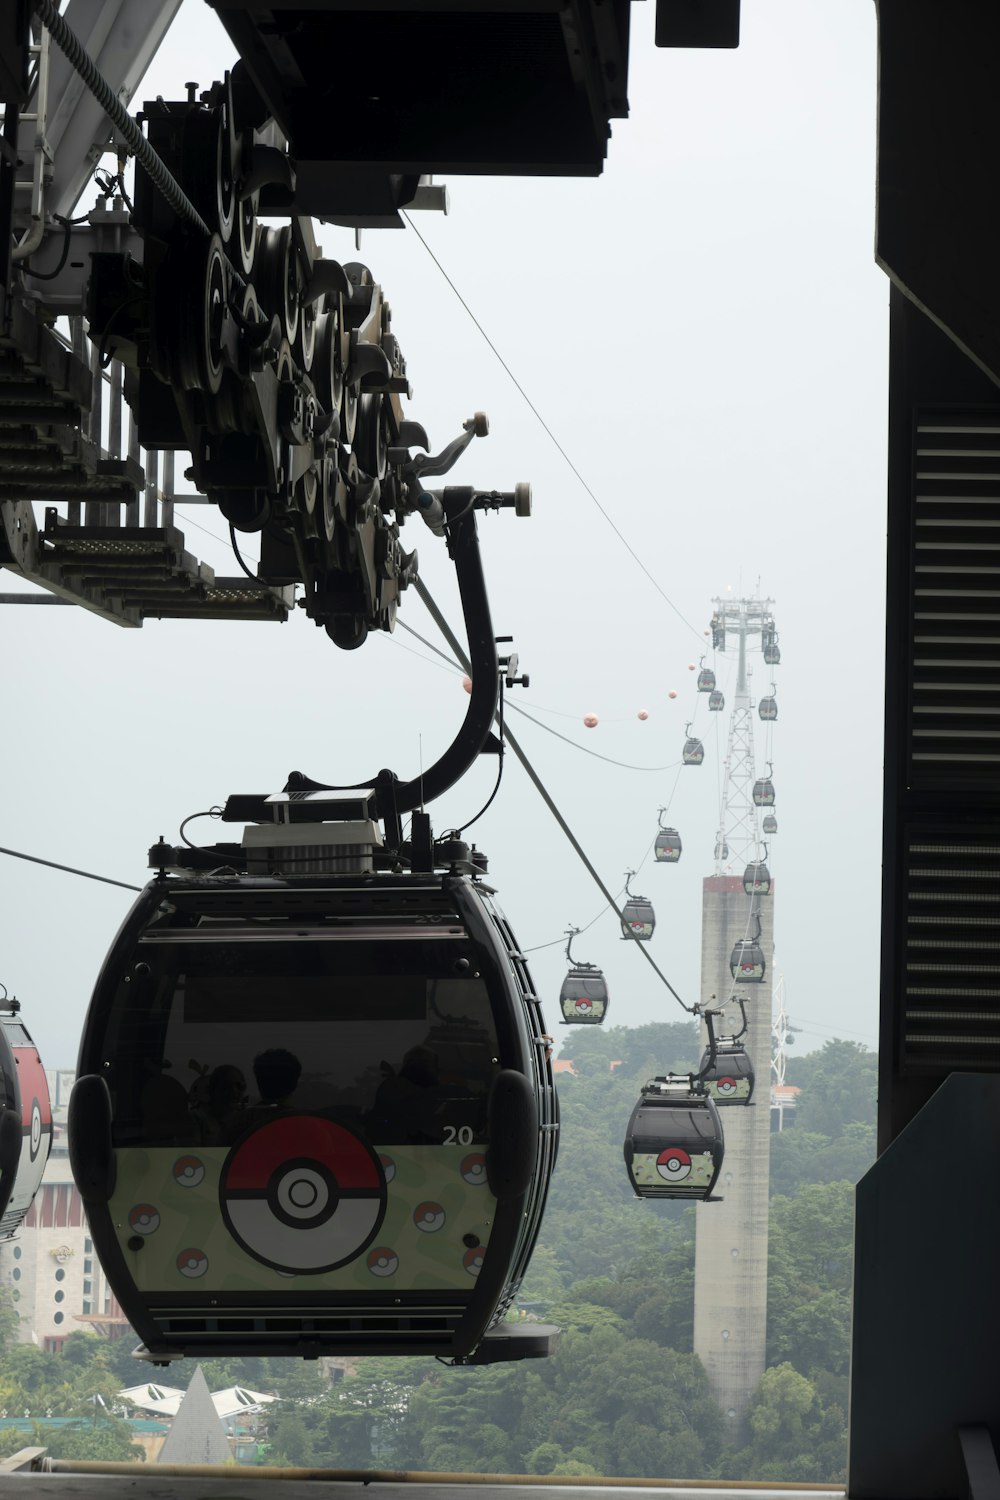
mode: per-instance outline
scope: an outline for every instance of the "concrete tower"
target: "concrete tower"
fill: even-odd
[[[755,805],[755,721],[747,668],[748,647],[761,643],[769,672],[779,659],[770,600],[716,600],[713,632],[716,649],[738,642],[739,666],[730,726],[715,854],[717,872],[703,881],[701,1004],[724,1012],[716,1034],[735,1035],[743,1024],[737,996],[746,1001],[747,1029],[741,1039],[752,1061],[756,1082],[753,1104],[721,1107],[726,1154],[716,1190],[723,1201],[696,1205],[694,1349],[702,1361],[726,1421],[729,1441],[742,1440],[748,1403],[765,1368],[770,1120],[769,1106],[774,882],[767,893],[748,894],[744,886],[744,868],[763,857],[760,822],[763,809]],[[765,963],[763,982],[739,982],[733,978],[729,964],[735,943],[753,938],[759,943]],[[769,740],[770,722],[763,727]]]

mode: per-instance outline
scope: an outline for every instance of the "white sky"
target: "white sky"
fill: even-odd
[[[888,282],[873,264],[876,72],[874,8],[865,0],[746,0],[739,51],[703,54],[655,50],[652,4],[634,4],[627,121],[616,122],[604,177],[577,181],[450,178],[451,216],[421,215],[417,224],[555,434],[693,632],[653,589],[559,455],[412,232],[366,232],[360,255],[389,297],[415,394],[409,410],[440,448],[477,408],[489,412],[492,430],[453,471],[453,482],[500,488],[531,480],[536,515],[480,518],[496,633],[511,635],[532,684],[512,699],[592,751],[645,767],[675,764],[696,697],[693,672],[716,593],[761,591],[775,599],[782,651],[773,746],[779,834],[772,842],[777,966],[803,1050],[837,1034],[876,1044],[879,942]],[[446,748],[466,709],[462,685],[401,631],[345,655],[300,614],[287,625],[149,621],[141,631],[120,630],[78,609],[7,608],[2,614],[5,791],[0,844],[141,885],[148,844],[233,791],[277,791],[291,768],[334,783],[356,782],[387,765],[409,778]],[[130,895],[0,855],[0,978],[19,998],[48,1068],[72,1066],[93,982]],[[475,829],[503,905],[526,949],[595,917],[604,902],[512,755],[498,799]],[[511,724],[577,835],[613,890],[646,854],[676,772],[633,773],[601,762],[512,716]],[[686,999],[698,999],[701,883],[712,867],[723,746],[701,700],[706,764],[681,772],[669,815],[685,842],[679,866],[645,865],[633,887],[656,903],[653,955]],[[606,913],[574,949],[607,970],[613,1023],[680,1018],[673,1002]],[[220,76],[234,55],[215,17],[200,0],[187,0],[136,101]],[[462,622],[444,547],[414,518],[402,538],[419,546],[422,576],[457,628]],[[223,574],[236,574],[219,516],[202,507],[177,516],[189,548]],[[496,769],[491,758],[431,809],[437,832],[469,818],[486,798]],[[535,955],[534,976],[554,1026],[564,958],[558,945]],[[401,617],[439,645],[434,625],[411,592]],[[323,230],[327,255],[356,260],[350,231]],[[715,663],[731,703],[733,653]],[[188,829],[196,838],[228,835],[207,821]],[[755,696],[772,680],[757,655]]]

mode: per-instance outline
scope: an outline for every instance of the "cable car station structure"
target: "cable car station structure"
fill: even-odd
[[[146,144],[127,107],[178,6],[177,0],[70,0],[65,16],[81,40],[68,39],[49,0],[10,0],[0,8],[0,566],[121,626],[152,618],[282,620],[298,598],[340,646],[360,646],[370,630],[388,628],[417,567],[400,529],[415,514],[440,531],[446,497],[424,488],[484,426],[478,420],[438,452],[402,409],[407,367],[379,287],[363,265],[338,266],[318,256],[308,213],[355,225],[396,223],[401,210],[443,205],[434,171],[595,174],[603,166],[609,121],[627,113],[628,3],[524,4],[522,16],[472,4],[286,8],[256,0],[215,0],[242,60],[201,99],[179,99],[148,111]],[[856,1500],[984,1500],[997,1494],[1000,1198],[992,1188],[1000,1155],[1000,980],[991,939],[1000,913],[1000,691],[996,556],[1000,414],[996,86],[1000,11],[977,0],[875,0],[880,28],[876,259],[890,279],[887,649],[879,1159],[858,1192],[849,1494]],[[174,459],[202,436],[194,481],[235,530],[261,534],[261,569],[221,579],[189,552],[175,519]],[[656,39],[660,46],[738,46],[739,1],[657,0]],[[340,86],[353,86],[349,158],[315,99],[314,58],[336,56]],[[100,173],[101,207],[71,222],[95,161],[114,142],[144,159],[132,207],[114,170]],[[703,983],[727,994],[730,935],[704,955]],[[378,110],[357,82],[374,56],[392,84]],[[252,233],[257,212],[285,218],[277,235]],[[481,62],[473,75],[455,63],[463,37]],[[412,89],[421,57],[440,86]],[[773,635],[762,648],[769,669],[781,660]],[[748,901],[739,878],[720,903]],[[59,1492],[58,1476],[38,1476],[39,1493]],[[759,898],[766,953],[770,896]]]

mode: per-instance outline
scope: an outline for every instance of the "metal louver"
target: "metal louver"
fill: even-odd
[[[908,770],[912,787],[994,781],[1000,773],[1000,422],[996,408],[962,411],[921,409],[916,413],[910,643],[912,665]]]
[[[958,828],[907,829],[905,877],[905,964],[903,1022],[900,1033],[901,1067],[906,1072],[1000,1069],[1000,824],[968,833]]]

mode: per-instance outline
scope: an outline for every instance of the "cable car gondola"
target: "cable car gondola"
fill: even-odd
[[[725,862],[729,857],[729,849],[728,844],[725,838],[721,836],[717,838],[714,849],[714,857],[716,861]]]
[[[718,689],[714,689],[710,694],[708,704],[709,711],[718,712],[723,711],[725,704],[725,700],[723,692]]]
[[[762,721],[769,722],[777,721],[778,713],[776,698],[773,694],[775,689],[772,683],[772,690],[771,694],[762,698],[759,702],[758,709],[759,717]]]
[[[609,1001],[608,989],[603,973],[599,967],[593,964],[573,959],[571,951],[572,939],[580,930],[572,927],[568,932],[566,955],[570,968],[560,990],[560,1005],[564,1024],[602,1024],[605,1018]]]
[[[447,527],[466,618],[472,687],[462,728],[440,759],[407,782],[384,770],[368,785],[338,791],[294,772],[281,795],[230,797],[221,819],[246,825],[240,842],[150,850],[155,877],[140,894],[105,959],[85,1023],[69,1123],[71,1164],[108,1282],[154,1364],[180,1357],[428,1355],[466,1364],[547,1354],[556,1330],[502,1321],[531,1258],[556,1154],[558,1118],[546,1030],[525,960],[484,879],[486,860],[455,836],[434,842],[424,805],[456,783],[489,743],[502,681],[517,682],[515,656],[498,660],[476,533],[475,511],[507,500],[454,486],[432,496]]]
[[[724,1157],[724,1141],[720,1117],[700,1075],[669,1075],[652,1079],[643,1086],[628,1123],[623,1151],[628,1176],[637,1197],[710,1200]],[[706,1015],[710,1038],[710,1053],[716,1051],[710,1016]]]
[[[713,670],[702,665],[697,678],[697,691],[701,693],[710,693],[716,688],[716,676]],[[704,663],[704,657],[702,657],[700,662]]]
[[[741,1039],[748,1030],[746,1003],[741,997],[736,997],[742,1013],[742,1028],[732,1036],[719,1038],[714,1049],[709,1045],[702,1056],[700,1076],[710,1096],[718,1107],[749,1104],[753,1095],[755,1079],[752,1061]]]
[[[764,860],[750,862],[746,867],[743,877],[743,888],[748,895],[760,894],[767,895],[770,891],[771,879],[767,865]]]
[[[653,906],[647,898],[635,895],[630,891],[629,882],[635,871],[627,871],[625,889],[628,898],[623,906],[621,923],[623,935],[628,940],[647,941],[652,937],[655,926],[655,916]]]
[[[781,654],[776,638],[773,638],[764,644],[763,649],[763,659],[766,664],[774,666],[780,664]]]
[[[769,807],[775,804],[775,790],[770,777],[770,764],[767,777],[756,779],[752,791],[752,799],[756,807]]]
[[[671,827],[667,827],[662,824],[662,815],[666,808],[659,808],[659,828],[654,841],[654,857],[657,862],[668,862],[675,863],[679,861],[682,851],[682,842],[678,831]]]
[[[740,939],[734,945],[730,960],[730,970],[733,978],[738,982],[762,982],[765,974],[765,962],[762,948],[756,939]]]
[[[770,835],[776,834],[778,827],[776,816],[770,812],[764,815],[762,823],[762,830],[765,834]]]
[[[38,1190],[51,1147],[52,1128],[50,1100],[46,1076],[35,1045],[20,1016],[20,1007],[16,998],[8,1001],[5,986],[0,1005],[0,1241],[10,1239],[20,1227]]]
[[[225,818],[248,817],[247,801],[260,803],[242,844],[218,846],[190,869],[191,851],[153,848],[160,872],[139,896],[104,964],[85,1026],[70,1119],[72,1165],[108,1281],[153,1362],[215,1354],[432,1354],[461,1359],[470,1356],[508,1305],[533,1247],[556,1151],[556,1104],[539,1006],[516,942],[481,878],[484,862],[456,840],[410,850],[411,874],[382,869],[369,793],[338,798],[294,793],[275,799],[231,799]]]
[[[701,740],[690,735],[690,722],[685,727],[685,733],[687,737],[683,746],[682,755],[683,765],[701,765],[704,759],[704,748]]]

